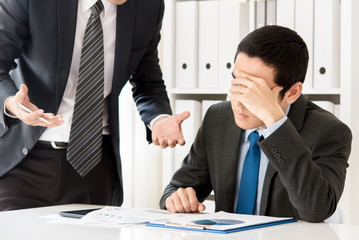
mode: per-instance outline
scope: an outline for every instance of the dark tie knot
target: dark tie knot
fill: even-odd
[[[99,16],[102,11],[104,8],[103,4],[101,0],[98,0],[91,8],[92,11],[94,15]]]

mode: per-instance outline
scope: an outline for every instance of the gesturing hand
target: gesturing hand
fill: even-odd
[[[46,113],[41,109],[40,109],[35,105],[30,102],[28,95],[28,89],[26,85],[22,84],[19,91],[17,92],[15,96],[9,97],[5,102],[5,107],[7,111],[11,114],[15,116],[26,124],[33,126],[40,126],[52,128],[63,124],[64,123],[62,115],[55,116],[51,113]],[[29,109],[33,111],[31,114],[18,106],[18,103],[20,103]],[[39,117],[45,118],[50,124],[40,120]]]
[[[163,149],[169,146],[172,148],[176,146],[178,142],[179,145],[185,145],[185,140],[183,136],[181,125],[183,121],[187,119],[190,115],[190,113],[186,111],[182,113],[169,116],[164,116],[155,121],[152,131],[152,142],[156,145],[160,145]]]

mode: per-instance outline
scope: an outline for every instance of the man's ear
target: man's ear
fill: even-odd
[[[300,82],[296,82],[298,83],[293,84],[291,88],[285,93],[284,99],[288,105],[293,103],[298,99],[302,92],[303,86],[304,85]]]

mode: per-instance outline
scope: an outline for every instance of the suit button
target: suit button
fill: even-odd
[[[281,155],[279,153],[275,153],[274,156],[276,159],[280,159]]]
[[[277,151],[277,148],[271,148],[271,153],[274,153],[272,154],[277,153],[278,149]]]
[[[28,148],[24,147],[22,149],[22,153],[25,155],[29,154],[28,153]]]
[[[283,164],[285,162],[280,158],[277,160],[279,164]]]

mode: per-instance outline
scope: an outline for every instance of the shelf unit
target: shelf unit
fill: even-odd
[[[330,88],[324,89],[305,88],[302,93],[312,100],[325,100],[340,104],[340,119],[352,128],[353,136],[352,152],[349,161],[350,165],[346,181],[346,186],[340,203],[341,213],[341,222],[346,223],[359,223],[359,215],[352,212],[359,213],[359,204],[353,204],[359,202],[359,194],[354,187],[359,181],[359,164],[352,160],[359,157],[359,134],[358,127],[355,126],[359,119],[359,115],[355,104],[359,102],[359,95],[357,92],[359,89],[359,52],[356,43],[359,42],[359,30],[354,26],[359,22],[359,18],[356,13],[359,11],[359,1],[353,0],[341,0],[341,9],[340,24],[341,28],[340,43],[340,88]],[[165,81],[166,79],[167,90],[173,107],[176,99],[207,100],[225,100],[227,97],[228,89],[182,89],[174,87],[175,71],[175,12],[176,0],[165,0],[166,10],[163,23],[162,34],[162,67]],[[173,149],[163,149],[162,173],[162,180],[163,188],[167,185],[173,174],[174,169],[173,156]],[[250,3],[249,14],[249,31],[254,30],[254,0],[246,0]]]

